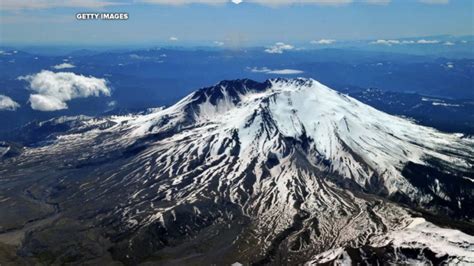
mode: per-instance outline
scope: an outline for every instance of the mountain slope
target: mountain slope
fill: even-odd
[[[63,255],[76,252],[89,260],[114,260],[132,264],[146,261],[183,264],[232,263],[236,261],[255,264],[320,262],[338,259],[368,260],[359,254],[383,248],[388,257],[371,256],[373,260],[401,263],[414,259],[435,262],[443,252],[448,254],[440,260],[448,262],[455,260],[473,262],[474,238],[453,229],[441,229],[428,222],[410,218],[421,215],[407,207],[433,214],[437,217],[449,216],[464,229],[472,225],[473,212],[468,206],[473,203],[474,157],[474,140],[453,134],[445,134],[381,112],[309,79],[276,79],[260,83],[249,80],[224,81],[212,87],[200,89],[171,107],[140,115],[106,117],[101,119],[84,118],[43,146],[23,150],[21,154],[2,163],[2,203],[11,201],[27,210],[28,215],[14,216],[10,219],[36,220],[56,215],[55,222],[34,230],[26,235],[20,247],[21,254],[36,260],[46,251],[51,261],[60,262],[72,259]],[[407,243],[393,234],[421,227],[419,243]],[[87,232],[80,241],[51,249],[62,237]],[[443,244],[452,247],[445,252],[435,245],[445,238],[451,240]],[[2,228],[16,230],[9,219],[3,219]],[[13,213],[11,205],[3,204],[2,208]],[[91,237],[104,243],[97,247]],[[69,250],[79,242],[82,249]],[[186,249],[188,257],[179,256]],[[70,126],[70,119],[63,119]]]

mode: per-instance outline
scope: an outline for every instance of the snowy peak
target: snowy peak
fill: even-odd
[[[228,111],[240,104],[248,104],[248,101],[257,98],[268,97],[272,95],[289,89],[297,90],[303,88],[311,88],[313,83],[318,83],[314,80],[301,78],[295,79],[271,79],[260,83],[249,79],[228,80],[222,81],[213,86],[200,89],[187,97],[187,102],[184,107],[186,112],[193,115],[198,120],[206,120],[211,119],[217,115]]]
[[[200,89],[196,91],[193,95],[192,99],[198,104],[209,100],[211,104],[217,104],[219,100],[228,100],[232,101],[236,104],[239,100],[241,96],[248,93],[257,92],[261,92],[266,90],[271,87],[271,82],[268,80],[262,83],[247,79],[241,79],[237,80],[224,80],[213,86]]]
[[[217,114],[229,111],[241,102],[242,98],[246,95],[265,91],[271,87],[271,83],[268,81],[261,83],[246,79],[240,80],[232,80],[222,81],[213,86],[200,89],[190,95],[185,106],[185,112],[192,116],[196,121],[212,119]]]
[[[272,79],[261,83],[246,79],[230,81],[223,81],[214,86],[198,90],[175,105],[139,120],[138,127],[153,128],[139,132],[162,132],[171,128],[175,133],[177,127],[197,130],[203,138],[200,142],[208,142],[211,137],[218,150],[226,149],[229,144],[226,140],[232,139],[238,146],[240,160],[247,165],[251,160],[266,161],[270,157],[285,161],[289,155],[290,139],[304,146],[304,155],[307,161],[322,171],[330,172],[356,184],[364,189],[373,189],[391,195],[401,192],[415,198],[416,190],[412,183],[403,176],[404,169],[408,163],[430,166],[435,161],[465,172],[471,171],[474,159],[473,153],[474,141],[454,134],[444,134],[433,129],[417,125],[408,120],[381,112],[350,97],[333,90],[313,79],[296,78],[298,79]],[[422,202],[428,202],[431,197],[415,199]],[[434,194],[444,194],[441,189]],[[198,134],[188,130],[186,134]]]
[[[200,104],[206,102],[208,102],[213,105],[218,105],[220,101],[230,102],[236,105],[241,101],[244,96],[254,94],[265,93],[269,95],[278,91],[291,90],[297,90],[301,88],[307,88],[312,87],[315,83],[319,84],[318,82],[312,79],[301,78],[289,79],[278,78],[276,79],[270,79],[263,82],[258,82],[248,79],[226,80],[222,81],[215,85],[210,87],[206,87],[198,90],[191,95],[190,100],[193,104]]]
[[[316,262],[341,256],[356,250],[363,254],[368,250],[378,254],[380,250],[395,249],[392,261],[400,263],[399,248],[410,246],[416,252],[428,248],[438,254],[437,244],[448,238],[454,249],[447,253],[463,261],[473,262],[472,250],[461,242],[428,224],[416,226],[417,234],[425,238],[406,242],[395,237],[391,232],[406,232],[413,220],[406,204],[455,219],[472,221],[474,214],[469,208],[474,200],[474,141],[455,134],[446,134],[379,111],[352,98],[337,92],[312,79],[274,79],[261,83],[249,80],[224,81],[214,86],[198,90],[172,106],[137,115],[116,116],[99,119],[76,118],[81,123],[72,123],[67,118],[54,121],[53,125],[67,125],[54,140],[43,146],[25,149],[11,161],[4,161],[0,170],[5,179],[38,177],[50,180],[41,184],[61,184],[61,189],[47,187],[44,191],[54,191],[51,202],[60,201],[79,214],[94,210],[87,218],[94,224],[115,224],[114,236],[126,237],[114,245],[114,256],[130,264],[135,264],[172,243],[205,237],[195,245],[200,248],[218,239],[214,252],[223,246],[231,248],[237,259],[217,264],[230,264],[236,261],[263,263],[272,260],[282,246],[293,259],[291,264],[302,264],[314,255],[330,250],[331,256],[315,257]],[[228,234],[228,242],[222,244],[222,236]],[[15,191],[28,191],[26,187],[20,187]],[[4,145],[2,153],[11,147]],[[18,173],[18,165],[25,166]],[[230,229],[232,223],[239,229]],[[21,197],[14,193],[11,197]]]

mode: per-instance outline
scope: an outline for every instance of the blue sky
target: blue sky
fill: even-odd
[[[460,35],[474,35],[474,1],[468,0],[302,0],[244,0],[239,4],[235,4],[228,0],[204,0],[200,1],[186,0],[146,0],[140,1],[102,0],[31,0],[27,1],[15,0],[2,0],[0,7],[0,39],[2,44],[82,44],[105,45],[150,44],[183,45],[189,44],[242,46],[255,45],[263,45],[279,41],[284,42],[308,42],[321,39],[352,40],[381,39],[426,36],[445,34]],[[77,21],[74,16],[78,12],[129,12],[130,19],[126,21]]]

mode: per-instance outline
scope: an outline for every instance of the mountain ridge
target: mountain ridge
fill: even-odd
[[[426,262],[434,260],[431,253],[413,257],[411,252],[402,252],[398,247],[407,248],[416,253],[427,247],[435,254],[444,253],[435,244],[448,237],[450,249],[443,262],[457,261],[472,262],[473,237],[454,230],[446,232],[429,222],[412,217],[414,211],[399,203],[407,203],[438,215],[451,215],[453,219],[472,223],[473,214],[468,207],[473,200],[472,191],[474,141],[455,134],[446,134],[379,111],[331,89],[313,79],[293,79],[275,79],[260,83],[249,80],[226,81],[196,91],[174,105],[145,114],[91,119],[83,118],[77,127],[60,134],[47,145],[25,149],[20,155],[6,160],[1,169],[6,180],[24,179],[21,183],[12,185],[5,196],[19,202],[25,202],[15,191],[35,191],[37,197],[59,205],[61,221],[68,219],[88,225],[98,237],[111,242],[110,254],[103,251],[114,259],[126,264],[135,264],[153,258],[162,263],[176,263],[176,255],[182,249],[191,248],[193,256],[183,262],[193,264],[241,262],[259,264],[285,262],[289,264],[347,259],[360,260],[355,251],[388,248],[387,257],[373,257],[378,261],[406,262],[415,259]],[[45,235],[54,234],[59,225],[53,224],[40,232],[34,232],[25,237],[22,249],[26,253],[39,254],[35,243],[48,243]],[[396,238],[396,232],[403,234],[410,232],[419,236],[419,242],[413,243]],[[30,187],[39,180],[43,180],[40,187]],[[466,248],[462,244],[466,239],[471,242]]]

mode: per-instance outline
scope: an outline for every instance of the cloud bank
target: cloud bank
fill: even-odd
[[[59,0],[30,0],[26,1],[16,0],[3,0],[0,6],[0,10],[10,10],[33,9],[37,9],[60,8],[85,8],[98,9],[116,5],[122,5],[122,3],[116,2],[107,1],[99,0],[73,0],[69,1]]]
[[[374,41],[370,42],[370,44],[386,45],[388,46],[402,44],[437,44],[441,42],[438,40],[429,40],[421,39],[416,41],[412,40],[401,40],[391,39],[387,40],[383,39],[381,39]]]
[[[68,63],[61,63],[63,64],[59,64],[52,67],[52,68],[60,70],[58,69],[65,69],[72,68],[76,67],[72,64]]]
[[[336,40],[330,39],[322,39],[318,40],[314,40],[310,42],[311,44],[322,45],[327,45],[332,44],[336,42]]]
[[[0,95],[0,111],[15,111],[18,107],[19,109],[20,105],[9,97],[4,95]]]
[[[278,42],[274,44],[276,45],[271,46],[264,50],[266,53],[277,54],[282,54],[284,51],[289,50],[293,50],[294,48],[294,46],[287,44],[286,44],[282,42]]]
[[[374,41],[369,44],[387,45],[390,46],[394,44],[400,44],[400,41],[398,40],[388,40],[381,39]]]
[[[82,75],[78,75],[70,72],[61,72],[55,73],[47,70],[43,70],[37,74],[19,77],[18,79],[27,81],[29,84],[29,89],[35,93],[30,95],[29,101],[32,109],[42,111],[54,111],[68,108],[67,102],[73,99],[78,98],[97,97],[101,95],[110,96],[111,91],[107,84],[106,80],[93,77],[92,76],[88,77]]]
[[[292,75],[304,73],[304,71],[293,69],[275,69],[273,70],[266,67],[260,68],[255,67],[253,68],[249,68],[250,71],[254,73],[276,74],[281,75]]]
[[[214,43],[213,41],[214,45],[219,46],[224,46],[225,43],[220,41],[214,41]]]
[[[236,4],[247,3],[257,4],[265,6],[275,7],[293,5],[311,5],[334,6],[342,6],[354,3],[360,3],[378,5],[386,5],[390,4],[393,0],[138,0],[138,2],[146,3],[150,4],[169,5],[183,5],[196,4],[219,5],[230,3]],[[449,3],[449,0],[418,0],[418,2],[426,4],[445,4]]]
[[[101,9],[112,6],[142,3],[148,4],[169,5],[177,6],[182,5],[196,4],[215,5],[222,5],[230,3],[236,4],[245,3],[250,3],[273,7],[293,5],[311,5],[334,6],[343,6],[354,3],[360,3],[380,5],[389,5],[393,0],[139,0],[128,2],[120,0],[114,0],[110,1],[106,0],[72,0],[68,1],[60,0],[30,0],[26,1],[18,0],[2,0],[2,4],[0,6],[0,10],[11,10],[34,9],[65,8],[76,8]],[[426,4],[448,4],[450,0],[418,0],[418,2]]]
[[[420,39],[422,40],[418,40],[417,43],[420,44],[436,44],[440,42],[437,40],[430,40]]]

